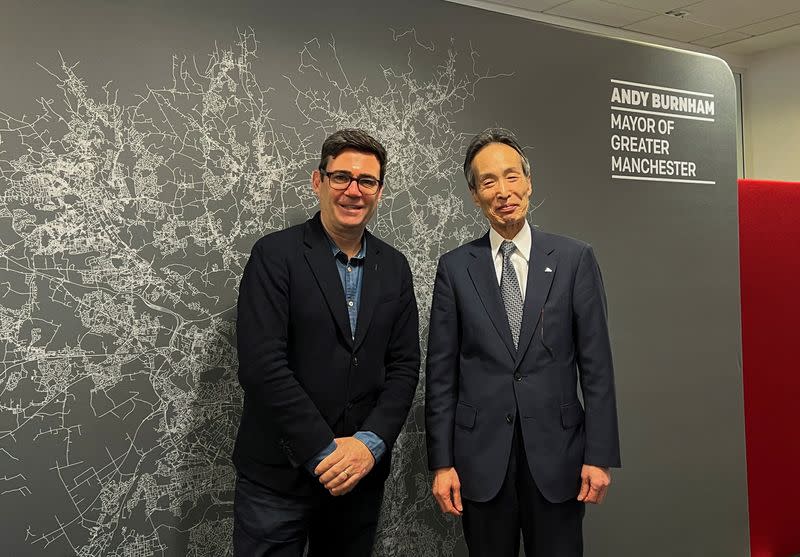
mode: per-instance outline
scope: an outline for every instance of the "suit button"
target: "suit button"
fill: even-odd
[[[354,357],[353,355],[352,362],[353,367],[358,367],[359,363],[358,364],[358,359],[355,355]]]
[[[509,424],[513,423],[513,419],[514,419],[512,415],[511,414],[507,414],[505,420],[506,418],[506,422]]]
[[[521,381],[522,379],[522,375],[518,372],[514,374],[514,377],[515,381]]]
[[[353,405],[353,403],[351,402],[347,402],[345,406],[347,410],[352,409]]]

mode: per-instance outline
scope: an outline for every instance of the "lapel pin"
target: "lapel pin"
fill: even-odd
[[[543,271],[549,273],[553,272],[551,268],[550,267],[546,267],[545,271]]]

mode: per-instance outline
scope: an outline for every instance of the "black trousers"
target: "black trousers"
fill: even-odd
[[[234,523],[233,544],[235,557],[302,557],[308,542],[308,557],[367,557],[371,555],[384,489],[382,484],[365,488],[358,486],[346,495],[334,497],[322,488],[308,496],[295,496],[278,493],[239,474],[237,480],[234,504]]]
[[[498,494],[488,502],[462,501],[463,509],[462,523],[470,557],[518,557],[521,529],[526,557],[581,557],[583,553],[582,522],[586,505],[575,498],[562,503],[552,503],[545,499],[536,485],[529,469],[517,416],[512,447],[505,479]],[[576,498],[578,482],[576,478]]]

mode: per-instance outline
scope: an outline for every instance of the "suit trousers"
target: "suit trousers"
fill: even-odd
[[[521,529],[526,557],[581,557],[583,553],[582,522],[586,505],[574,498],[562,503],[552,503],[545,499],[536,485],[529,468],[517,413],[511,450],[505,478],[498,494],[488,502],[463,501],[462,525],[470,557],[518,557]],[[580,479],[576,478],[576,498]]]
[[[309,496],[299,496],[287,495],[258,484],[239,474],[237,478],[234,505],[234,526],[233,541],[235,557],[302,557],[308,544],[308,557],[366,557],[371,555],[384,491],[383,483],[365,488],[359,485],[346,495],[334,497],[321,487]]]

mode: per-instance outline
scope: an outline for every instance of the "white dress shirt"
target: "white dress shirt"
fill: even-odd
[[[522,299],[524,302],[526,292],[529,262],[532,243],[532,235],[530,226],[526,219],[523,227],[511,241],[514,243],[517,249],[512,253],[510,259],[515,270],[520,287]],[[492,228],[490,228],[489,235],[491,251],[493,258],[498,284],[500,284],[502,274],[503,262],[503,255],[499,248],[505,239],[497,232]]]

